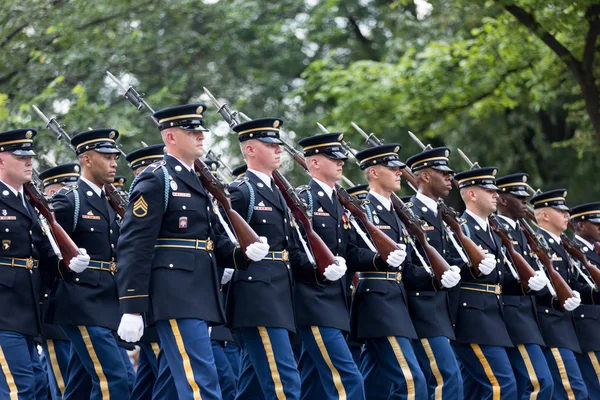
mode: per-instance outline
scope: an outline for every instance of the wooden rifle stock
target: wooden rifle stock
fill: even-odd
[[[590,275],[597,288],[600,288],[600,270],[596,266],[591,264],[581,249],[580,246],[563,234],[561,238],[564,248],[575,258],[580,261],[580,262],[588,272]]]
[[[547,272],[549,275],[556,292],[561,308],[563,308],[565,301],[573,296],[573,291],[560,274],[554,269],[552,261],[546,250],[538,240],[531,228],[526,222],[521,219],[520,218],[519,223],[526,237],[528,243],[530,247],[545,267]]]
[[[68,269],[72,258],[78,256],[78,247],[67,233],[57,221],[53,210],[39,189],[32,184],[32,182],[24,183],[24,190],[33,205],[45,218],[55,238],[63,260]]]
[[[128,202],[128,200],[122,196],[122,195],[113,184],[104,184],[104,189],[108,200],[110,205],[113,209],[120,217],[121,219],[124,218],[125,212]]]
[[[320,278],[324,280],[324,271],[329,265],[336,264],[335,257],[329,248],[325,243],[316,233],[313,229],[311,219],[308,214],[304,205],[291,185],[279,171],[275,170],[273,173],[273,179],[275,184],[281,192],[296,221],[302,224],[304,231],[307,237],[307,241],[314,256]]]
[[[509,233],[499,222],[495,216],[491,215],[489,218],[489,222],[491,227],[498,235],[511,258],[519,276],[523,292],[526,293],[529,289],[528,283],[531,278],[535,276],[536,272],[520,253],[515,250],[514,246]]]
[[[212,173],[206,164],[198,158],[194,163],[195,170],[204,186],[213,196],[223,208],[227,216],[236,235],[244,255],[246,254],[246,250],[249,245],[258,241],[258,236],[246,221],[239,214],[236,210],[232,208],[228,190]]]

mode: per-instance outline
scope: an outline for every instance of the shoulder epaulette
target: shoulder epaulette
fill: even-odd
[[[233,181],[232,184],[235,184],[237,188],[238,187],[242,184],[249,181],[250,180],[246,177],[240,177]]]
[[[72,192],[78,189],[78,185],[76,184],[72,184],[70,185],[64,186],[54,193],[52,197],[53,197],[58,194],[63,194],[67,195]]]
[[[407,202],[405,203],[408,208],[410,208],[414,206],[415,205],[411,202]]]
[[[310,185],[303,185],[296,188],[297,195],[298,194],[300,194],[306,191],[311,189]]]
[[[166,166],[166,162],[165,160],[161,160],[161,161],[151,164],[148,166],[152,168],[152,171],[153,173],[162,168],[160,167]]]

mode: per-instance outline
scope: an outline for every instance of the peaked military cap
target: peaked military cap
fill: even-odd
[[[62,183],[66,184],[71,183],[77,181],[80,175],[80,166],[75,163],[67,163],[50,168],[40,172],[39,177],[42,181],[44,187],[57,183]]]
[[[115,186],[117,188],[123,188],[127,180],[127,178],[119,175],[114,177],[113,186]]]
[[[205,163],[210,170],[213,175],[216,175],[218,169],[220,165],[219,161],[210,159],[206,159],[205,162]]]
[[[477,168],[457,173],[454,178],[457,182],[459,189],[470,186],[479,186],[487,189],[498,190],[495,177],[497,173],[497,167],[485,167],[483,168]]]
[[[129,164],[132,170],[136,170],[137,168],[151,164],[158,161],[162,160],[164,155],[164,144],[157,144],[145,147],[133,151],[126,155],[125,157]]]
[[[530,203],[533,205],[534,209],[537,209],[547,207],[551,207],[556,209],[565,211],[569,211],[569,209],[566,205],[566,199],[567,193],[566,189],[555,189],[547,192],[537,193],[530,199]]]
[[[416,171],[428,168],[432,168],[441,171],[454,172],[449,166],[449,160],[450,150],[446,147],[439,147],[427,150],[426,150],[407,159],[406,163],[412,171]]]
[[[260,118],[250,121],[244,122],[233,127],[234,132],[238,133],[238,138],[240,142],[243,142],[252,139],[257,139],[263,142],[281,144],[279,133],[280,127],[283,123],[283,120],[279,118]]]
[[[530,195],[528,191],[529,185],[526,183],[528,179],[528,174],[524,173],[516,173],[508,175],[496,179],[496,186],[500,189],[500,193],[506,193],[511,194],[518,197],[529,197]]]
[[[298,144],[303,147],[303,153],[305,157],[321,154],[329,158],[336,160],[345,160],[348,158],[346,152],[341,143],[343,139],[343,132],[334,132],[336,133],[319,134],[301,139]]]
[[[203,113],[206,108],[205,104],[187,104],[163,109],[154,113],[153,116],[158,123],[159,130],[162,130],[173,127],[177,127],[185,130],[196,131],[209,131],[204,128]]]
[[[247,169],[247,165],[245,164],[244,164],[234,167],[231,173],[233,177],[237,179],[238,178],[244,175]]]
[[[589,221],[596,224],[600,224],[600,202],[593,203],[589,203],[577,206],[572,208],[570,212],[570,217],[573,222],[585,221]]]
[[[360,184],[352,187],[346,189],[346,190],[351,196],[355,196],[360,199],[365,199],[369,192],[369,185],[367,184]]]
[[[114,154],[120,153],[116,146],[116,141],[119,135],[117,130],[106,128],[98,129],[90,130],[79,133],[72,137],[71,143],[76,149],[76,154],[79,155],[87,151],[93,150],[101,153]]]
[[[356,157],[359,162],[360,169],[364,169],[376,165],[383,165],[389,167],[395,167],[404,168],[406,165],[400,161],[398,153],[401,148],[401,144],[386,144],[363,150],[357,153]]]
[[[33,139],[37,133],[36,129],[24,128],[23,129],[19,129],[2,132],[0,134],[0,152],[9,152],[17,156],[35,156],[36,154],[34,151]]]

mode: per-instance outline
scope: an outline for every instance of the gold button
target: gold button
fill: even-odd
[[[418,292],[417,291],[416,296],[420,296],[420,293]]]
[[[172,268],[173,268],[173,264],[169,264],[169,267]]]
[[[90,232],[91,230],[93,233],[94,229],[95,228],[90,228]]]
[[[365,290],[368,292],[371,290],[368,288]]]
[[[266,223],[266,220],[264,219],[261,221],[264,223]]]
[[[467,303],[463,303],[463,306],[467,306]]]
[[[78,282],[79,282],[79,278],[76,278],[75,281]]]
[[[325,227],[325,225],[326,224],[322,223],[322,227]]]
[[[252,280],[252,277],[250,276],[249,275],[248,280]]]
[[[547,309],[545,309],[545,313],[548,313],[550,311]]]
[[[584,314],[581,314],[581,318],[584,318]]]

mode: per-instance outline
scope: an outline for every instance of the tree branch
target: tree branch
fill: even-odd
[[[2,41],[0,41],[0,48],[3,47],[9,42],[19,33],[26,27],[29,25],[29,22],[25,22],[19,26],[7,35],[4,37]]]
[[[600,4],[595,4],[587,8],[585,16],[589,24],[589,29],[586,35],[585,44],[582,61],[582,66],[585,71],[593,71],[593,65],[596,49],[596,45],[597,39],[600,34]]]

